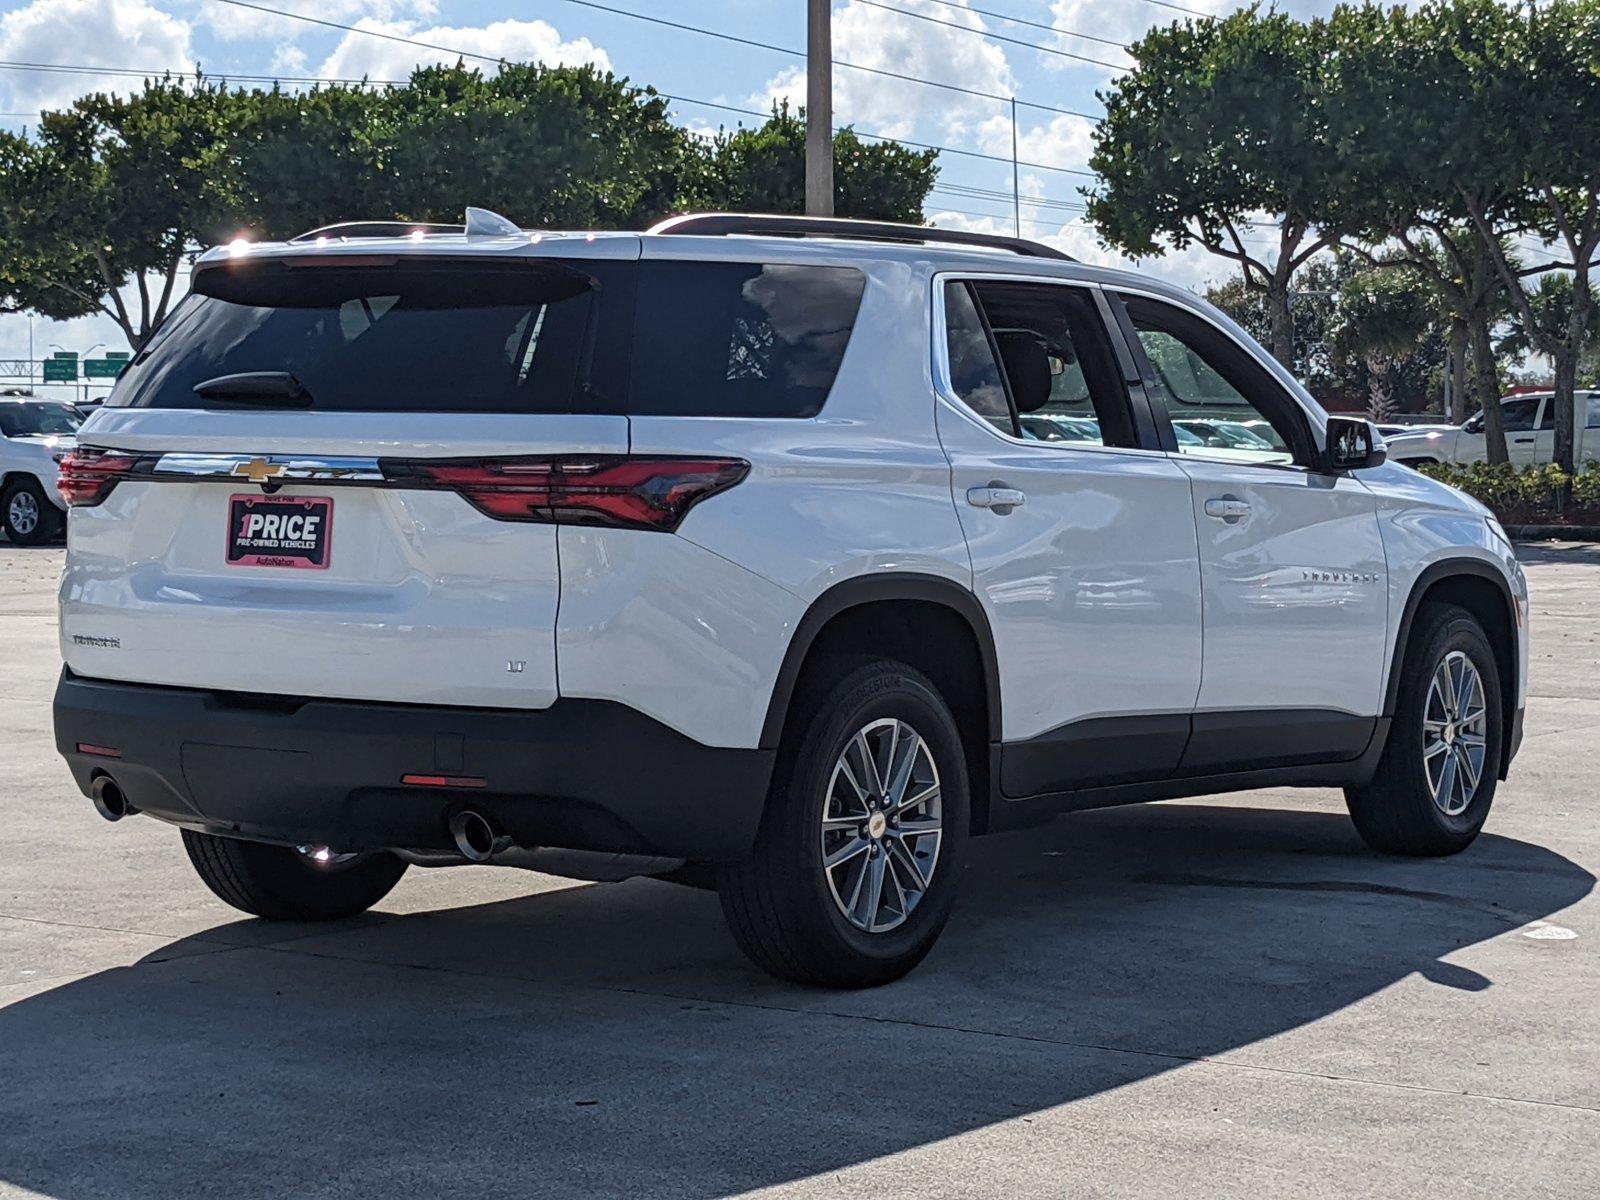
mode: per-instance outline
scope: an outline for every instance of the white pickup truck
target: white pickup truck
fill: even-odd
[[[1410,432],[1387,434],[1385,438],[1390,458],[1408,465],[1435,463],[1466,465],[1487,461],[1483,414],[1479,412],[1459,427],[1429,427]],[[1544,465],[1554,461],[1554,396],[1549,391],[1505,396],[1500,401],[1510,463],[1518,467]],[[1600,391],[1577,391],[1578,420],[1575,424],[1576,447],[1575,460],[1580,464],[1600,457]]]

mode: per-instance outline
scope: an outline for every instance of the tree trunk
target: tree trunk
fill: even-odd
[[[1555,405],[1554,416],[1554,463],[1569,475],[1575,472],[1575,421],[1576,411],[1575,390],[1578,353],[1569,340],[1552,356],[1554,371],[1554,388],[1551,403]]]
[[[1385,423],[1394,419],[1394,409],[1390,379],[1390,361],[1374,355],[1366,358],[1369,381],[1369,397],[1367,417],[1374,422]]]
[[[1270,349],[1274,357],[1293,374],[1295,369],[1293,326],[1288,279],[1279,280],[1275,278],[1268,285],[1265,298],[1270,321]]]
[[[1497,367],[1490,336],[1490,321],[1487,313],[1479,312],[1474,315],[1470,323],[1470,339],[1473,359],[1472,386],[1473,400],[1483,411],[1487,461],[1493,465],[1509,463],[1503,418],[1499,402],[1499,389]]]
[[[1468,328],[1466,322],[1458,317],[1452,317],[1449,338],[1450,361],[1449,366],[1449,393],[1445,413],[1445,421],[1450,424],[1461,424],[1466,418],[1466,401],[1468,342]]]

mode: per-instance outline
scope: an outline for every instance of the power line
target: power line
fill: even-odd
[[[966,25],[884,3],[879,0],[855,0],[857,3],[975,35],[996,41],[1015,45],[1041,53],[1050,54],[1084,63],[1103,67],[1116,71],[1125,71],[1130,69],[1127,65],[1113,63],[1087,56]]]
[[[1130,47],[1118,40],[1066,29],[1047,23],[968,5],[957,0],[925,0],[926,3],[935,4],[1045,31],[1054,34],[1069,36],[1114,47],[1126,51]]]
[[[1009,104],[1014,100],[1019,106],[1079,118],[1098,124],[1104,118],[1085,113],[893,71],[833,59],[834,66]],[[804,51],[678,22],[600,3],[596,0],[560,0],[566,3],[742,45],[766,50],[804,60]],[[242,0],[216,0],[223,3],[238,3]]]

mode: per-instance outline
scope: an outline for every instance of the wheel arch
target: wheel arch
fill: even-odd
[[[1483,628],[1493,650],[1501,686],[1502,728],[1505,732],[1498,771],[1499,778],[1505,778],[1514,747],[1510,736],[1517,702],[1518,670],[1517,621],[1515,598],[1503,573],[1489,562],[1471,558],[1453,558],[1431,564],[1421,572],[1411,588],[1399,624],[1384,695],[1383,716],[1393,717],[1397,703],[1402,669],[1416,615],[1424,603],[1436,601],[1455,604],[1471,612]]]
[[[990,624],[977,597],[959,583],[942,577],[909,573],[882,573],[853,578],[834,585],[815,600],[795,627],[777,676],[763,725],[760,744],[763,749],[779,748],[790,709],[808,667],[832,652],[881,647],[927,674],[941,689],[956,716],[967,749],[973,830],[979,833],[987,826],[990,748],[1001,738],[1001,699],[996,651]]]

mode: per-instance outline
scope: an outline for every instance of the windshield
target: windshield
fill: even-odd
[[[283,262],[254,264],[247,269],[211,268],[196,275],[195,291],[123,374],[108,404],[120,407],[194,408],[226,405],[225,400],[197,395],[196,386],[225,375],[266,372],[291,374],[318,410],[570,412],[582,380],[595,281],[579,271],[550,261],[464,268],[448,265],[330,264],[308,259],[294,266]]]
[[[74,435],[83,420],[74,409],[64,404],[49,402],[24,402],[20,403],[0,403],[0,432],[9,437],[57,435]]]

